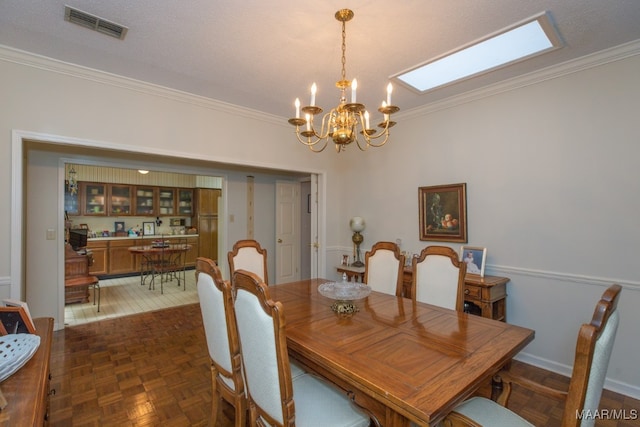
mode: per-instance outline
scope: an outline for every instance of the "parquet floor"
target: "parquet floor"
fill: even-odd
[[[52,386],[56,391],[50,400],[50,425],[55,426],[207,426],[210,414],[211,390],[209,362],[198,303],[94,322],[70,327],[54,333],[51,361]],[[541,398],[514,387],[509,406],[537,426],[560,426],[561,404],[553,399]],[[569,383],[565,377],[514,361],[512,369],[550,385],[561,385]],[[640,402],[605,390],[600,408],[624,409],[628,415],[633,410],[640,412]],[[638,427],[638,420],[617,421],[597,420],[596,427]],[[233,413],[228,406],[216,427],[233,427]],[[481,395],[490,391],[488,386],[480,390]]]

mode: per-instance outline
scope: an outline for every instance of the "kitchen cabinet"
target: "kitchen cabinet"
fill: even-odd
[[[175,206],[176,202],[175,197],[176,193],[175,188],[160,187],[158,190],[159,197],[158,195],[159,216],[168,215],[175,215]]]
[[[108,260],[108,241],[95,240],[91,240],[87,242],[87,246],[86,248],[92,252],[93,262],[89,269],[89,273],[96,275],[102,275],[107,274]]]
[[[193,189],[188,189],[179,188],[177,191],[177,214],[180,216],[192,216],[194,212],[193,199]]]
[[[199,256],[208,258],[218,262],[218,219],[217,215],[198,215],[197,228],[199,236]]]
[[[129,185],[120,185],[110,184],[108,188],[109,192],[108,205],[108,216],[117,216],[132,215],[132,211],[133,187]]]
[[[199,215],[218,215],[218,199],[221,195],[221,190],[217,189],[211,189],[199,188],[195,190],[196,192],[196,208]]]
[[[82,202],[82,210],[81,208],[82,215],[91,216],[106,216],[107,210],[107,184],[98,183],[80,182],[80,198]]]
[[[78,190],[77,183],[73,192],[69,190],[69,186],[68,181],[65,181],[64,204],[64,210],[67,215],[72,216],[80,215],[80,207],[78,194]]]
[[[129,247],[137,245],[136,239],[125,239],[121,240],[111,240],[109,243],[109,255],[108,259],[109,263],[108,274],[113,275],[131,273],[137,271],[137,266],[134,255],[128,250]]]
[[[186,254],[185,268],[195,267],[196,259],[199,255],[199,237],[186,237],[187,244],[191,246],[190,250]]]
[[[148,186],[135,186],[135,216],[157,216],[157,202],[156,204],[157,189],[156,187]]]

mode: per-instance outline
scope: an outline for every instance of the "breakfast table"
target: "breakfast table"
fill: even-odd
[[[356,309],[347,314],[336,312],[331,308],[335,301],[320,294],[318,286],[329,281],[321,279],[312,279],[269,286],[270,299],[282,302],[285,312],[287,340],[290,356],[312,371],[324,377],[349,393],[357,404],[367,409],[384,426],[409,426],[411,422],[421,426],[433,426],[439,422],[457,405],[470,396],[489,380],[535,337],[533,330],[486,318],[443,308],[373,291],[362,300],[352,302]]]

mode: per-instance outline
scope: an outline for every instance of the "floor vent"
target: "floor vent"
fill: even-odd
[[[122,40],[126,35],[128,28],[118,24],[105,20],[101,18],[73,8],[65,5],[65,20],[76,24],[113,37]]]

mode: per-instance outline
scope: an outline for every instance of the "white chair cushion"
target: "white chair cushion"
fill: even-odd
[[[245,270],[255,274],[263,281],[265,281],[264,263],[264,259],[262,254],[256,251],[256,249],[252,247],[244,247],[239,249],[238,254],[233,258],[234,270]]]
[[[457,301],[458,287],[459,269],[453,265],[449,257],[437,255],[428,255],[423,262],[416,264],[416,300],[422,302],[450,309],[455,310]]]
[[[585,398],[584,409],[589,410],[593,413],[599,408],[600,401],[605,378],[619,322],[619,315],[616,309],[611,314],[604,329],[601,333],[596,342],[594,352]],[[590,427],[594,425],[596,417],[583,418],[581,425],[583,427]]]
[[[222,293],[217,289],[211,276],[205,273],[198,274],[197,288],[203,320],[203,324],[205,332],[207,345],[210,357],[219,365],[229,373],[232,369],[226,319]],[[228,383],[231,389],[235,389],[231,380],[224,382]]]
[[[245,377],[248,390],[255,402],[272,417],[281,424],[283,423],[282,402],[280,390],[275,341],[275,335],[272,318],[264,312],[257,298],[248,292],[239,288],[234,302],[238,329],[241,343]]]
[[[345,393],[313,375],[305,374],[295,378],[293,382],[296,427],[368,427],[371,419],[365,414],[358,410],[356,406],[350,402]]]
[[[456,407],[454,411],[464,415],[483,426],[492,427],[522,427],[520,426],[534,427],[534,426],[513,412],[491,400],[480,397],[472,397]]]
[[[387,250],[377,250],[374,255],[369,257],[367,263],[367,284],[372,290],[392,295],[396,295],[396,289],[398,280],[398,276],[400,267],[399,260],[395,258],[395,254],[391,251]]]

